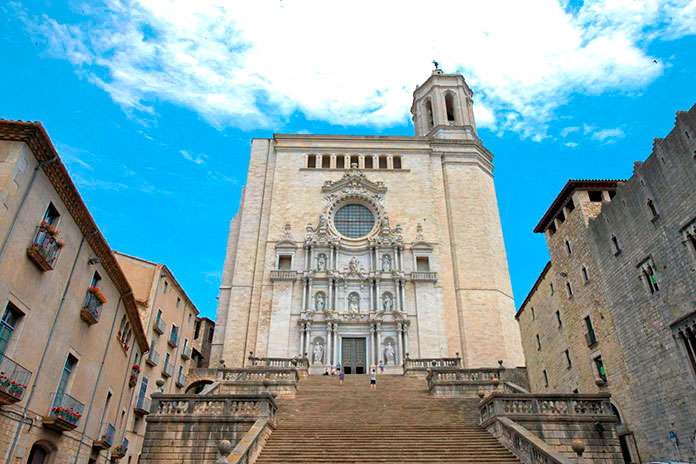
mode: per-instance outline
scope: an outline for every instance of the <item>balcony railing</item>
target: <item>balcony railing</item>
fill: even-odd
[[[57,239],[58,232],[53,227],[48,224],[41,224],[38,228],[37,232],[32,243],[31,247],[27,249],[27,255],[34,264],[42,271],[49,271],[54,269],[57,260],[64,243]]]
[[[585,338],[587,346],[591,346],[597,343],[596,333],[593,330],[585,333]]]
[[[144,415],[149,414],[151,407],[151,399],[149,399],[144,395],[146,394],[142,394],[138,397],[134,411],[137,415]]]
[[[93,447],[99,449],[106,449],[110,448],[113,444],[115,432],[114,425],[108,424],[105,431],[101,436],[99,440],[97,440],[93,443]]]
[[[270,279],[273,281],[293,281],[297,279],[298,274],[296,271],[282,270],[270,270]]]
[[[437,273],[435,272],[431,272],[417,271],[415,272],[411,272],[411,279],[415,281],[437,281]]]
[[[80,315],[82,319],[90,325],[96,324],[99,319],[104,300],[98,288],[94,287],[90,287],[87,292],[86,298]]]
[[[162,376],[169,377],[173,375],[174,368],[173,364],[169,362],[165,362],[162,372]]]
[[[191,348],[188,346],[184,346],[182,351],[181,354],[182,358],[186,359],[187,360],[191,358],[192,352]]]
[[[48,416],[43,419],[44,426],[48,427],[60,432],[75,429],[79,423],[84,407],[84,405],[66,393],[56,393]]]
[[[168,341],[169,345],[173,347],[174,348],[178,346],[179,338],[178,332],[171,332]]]
[[[111,457],[114,458],[119,459],[124,457],[128,450],[128,439],[124,438],[121,444],[114,449],[111,454]]]
[[[151,349],[148,354],[147,358],[146,359],[146,363],[147,363],[153,367],[158,365],[160,356],[158,352],[154,350]]]
[[[31,372],[4,355],[0,354],[0,404],[9,404],[21,401],[25,392],[31,376]]]
[[[177,376],[176,381],[176,385],[180,387],[185,387],[186,385],[186,377],[183,373],[179,373]]]
[[[166,328],[166,323],[161,318],[157,318],[155,322],[155,324],[153,330],[161,335],[165,332]]]

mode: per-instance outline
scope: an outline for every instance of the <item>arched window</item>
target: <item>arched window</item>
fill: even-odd
[[[351,168],[355,167],[359,167],[359,156],[355,155],[354,155],[350,157],[350,161],[351,165],[350,166]]]
[[[432,104],[430,100],[427,100],[425,104],[426,121],[428,130],[434,126],[434,120]]]
[[[454,96],[451,92],[445,93],[445,102],[448,122],[453,123],[455,122],[455,109]]]
[[[394,156],[393,159],[393,168],[396,169],[400,169],[402,168],[401,157],[399,156]]]
[[[308,155],[307,163],[307,167],[310,168],[316,168],[316,155]]]

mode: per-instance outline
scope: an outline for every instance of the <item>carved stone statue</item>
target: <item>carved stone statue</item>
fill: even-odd
[[[325,254],[322,253],[317,256],[316,261],[317,259],[317,270],[320,271],[324,271],[326,270],[327,262],[327,258]]]
[[[393,308],[393,302],[391,297],[389,294],[385,294],[383,298],[383,308],[385,312],[391,312]]]
[[[315,344],[313,351],[313,364],[321,364],[323,360],[323,347],[318,340]]]
[[[323,293],[317,293],[315,297],[315,308],[317,312],[323,312],[325,307],[325,299]]]
[[[394,348],[391,343],[392,342],[388,342],[384,351],[387,366],[388,365],[394,365],[396,364],[395,357],[395,352]]]
[[[386,254],[382,256],[382,271],[385,272],[391,272],[392,270],[392,260],[391,255]]]
[[[319,227],[321,228],[326,226],[327,224],[327,218],[325,214],[321,214],[319,220]]]
[[[348,302],[348,306],[349,312],[354,313],[358,313],[359,311],[359,296],[354,293],[349,296]]]
[[[358,273],[359,271],[359,261],[357,257],[352,257],[349,263],[349,268],[351,273]]]

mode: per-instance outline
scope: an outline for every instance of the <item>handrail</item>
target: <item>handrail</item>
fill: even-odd
[[[259,418],[245,434],[237,445],[227,457],[227,462],[230,464],[250,464],[258,448],[259,443],[258,442],[264,431],[268,423],[267,418]]]
[[[12,396],[18,400],[21,400],[25,392],[32,374],[30,371],[3,354],[0,354],[0,390]]]
[[[546,443],[534,435],[524,427],[505,417],[498,417],[496,419],[500,428],[500,435],[498,438],[501,443],[521,460],[523,464],[572,464],[572,461],[557,453]]]

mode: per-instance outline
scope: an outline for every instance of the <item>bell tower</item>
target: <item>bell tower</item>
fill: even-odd
[[[432,72],[430,77],[414,91],[411,110],[416,136],[426,136],[443,139],[474,140],[478,139],[473,110],[473,93],[460,73],[454,74],[444,74],[442,70],[436,67]]]

